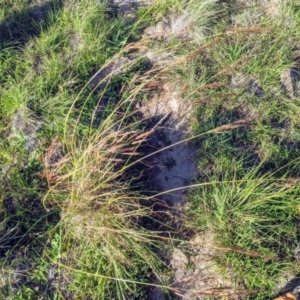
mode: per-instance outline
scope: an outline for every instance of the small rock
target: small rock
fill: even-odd
[[[235,89],[245,89],[245,90],[248,94],[253,95],[257,97],[262,97],[263,95],[263,91],[258,82],[258,80],[253,77],[248,76],[242,73],[236,73],[231,79],[231,87]]]
[[[32,152],[36,149],[38,145],[38,141],[36,135],[36,133],[39,127],[38,123],[33,119],[31,117],[29,113],[26,109],[22,108],[20,108],[15,114],[13,117],[12,122],[11,133],[10,137],[17,137],[21,134],[24,139],[25,137],[25,146],[28,152]]]
[[[257,97],[262,97],[263,95],[263,91],[259,84],[258,85],[258,81],[255,79],[251,79],[249,82],[247,91],[248,93]]]
[[[79,34],[77,33],[76,33],[72,35],[69,41],[69,45],[72,50],[75,51],[82,49],[84,47],[84,43]]]
[[[138,7],[151,5],[153,2],[153,0],[112,0],[111,3],[112,4],[116,6],[119,13],[128,17],[130,17],[135,16],[132,14],[134,10],[138,8]]]
[[[153,37],[160,38],[168,40],[173,37],[180,38],[184,40],[192,40],[198,37],[201,33],[195,27],[193,30],[191,29],[192,25],[192,19],[189,13],[186,13],[178,16],[172,15],[166,18],[161,21],[155,26],[149,27],[143,32],[146,37]]]
[[[300,259],[300,246],[298,246],[294,251],[294,255],[296,259]]]
[[[293,98],[299,96],[300,82],[300,75],[299,70],[298,70],[294,68],[290,68],[283,71],[283,72],[281,75],[281,86],[283,90],[287,93],[290,98]]]
[[[34,72],[38,75],[41,75],[44,71],[44,65],[45,65],[43,60],[40,56],[36,56],[34,61],[33,66],[32,68]]]
[[[179,281],[184,277],[186,272],[186,268],[188,264],[188,259],[186,255],[179,249],[175,249],[173,253],[172,252],[171,262],[171,266],[175,273],[174,277],[175,281]]]
[[[287,1],[285,0],[269,0],[264,6],[264,7],[266,14],[272,17],[280,16],[281,12],[281,8],[280,6],[284,4]]]

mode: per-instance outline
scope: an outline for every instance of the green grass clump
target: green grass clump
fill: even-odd
[[[288,68],[299,68],[292,40],[300,38],[295,26],[299,23],[299,14],[295,13],[295,5],[291,4],[281,8],[281,17],[273,18],[264,14],[250,26],[235,25],[232,15],[228,20],[225,14],[209,44],[208,50],[193,58],[192,64],[186,70],[189,76],[183,77],[190,94],[187,96],[197,102],[198,106],[193,125],[193,134],[200,135],[210,131],[214,132],[195,140],[193,145],[197,149],[200,172],[200,187],[190,194],[191,205],[188,224],[194,218],[193,228],[214,233],[216,249],[220,252],[216,260],[221,271],[224,275],[234,279],[237,288],[256,292],[244,299],[269,299],[277,290],[281,275],[290,272],[296,274],[294,251],[298,245],[299,207],[299,136],[296,132],[299,125],[298,111],[299,99],[298,95],[292,98],[281,87],[282,81],[281,74]],[[290,23],[285,23],[285,17],[288,13],[292,18]],[[235,26],[230,27],[229,19]],[[236,128],[237,124],[243,125]]]
[[[2,41],[0,58],[1,84],[0,134],[5,143],[0,145],[1,177],[0,227],[1,235],[1,275],[0,296],[16,299],[33,299],[38,296],[47,299],[83,299],[144,298],[149,286],[155,286],[162,264],[156,253],[160,244],[155,233],[145,229],[142,221],[145,216],[150,221],[152,214],[152,202],[146,200],[133,184],[140,173],[139,169],[134,169],[134,161],[141,158],[140,147],[152,132],[142,128],[134,110],[134,102],[141,92],[137,85],[142,85],[138,78],[143,78],[148,68],[145,58],[129,60],[121,73],[114,76],[105,70],[124,56],[123,46],[139,38],[142,29],[147,23],[147,10],[143,9],[134,19],[111,14],[105,3],[82,1],[50,1],[40,5],[28,1],[8,2],[0,8]]]
[[[203,229],[212,231],[215,236],[216,246],[221,251],[218,261],[225,275],[231,268],[230,272],[238,286],[244,283],[249,290],[259,290],[255,299],[263,299],[270,295],[270,289],[274,288],[277,275],[291,268],[294,263],[294,252],[299,236],[297,225],[299,221],[299,183],[297,179],[287,177],[276,178],[275,174],[260,175],[258,169],[254,169],[243,177],[238,176],[233,172],[223,171],[222,178],[195,192],[192,198],[192,205],[191,210],[195,216],[195,224]],[[234,167],[238,169],[242,166],[235,163]]]
[[[140,226],[139,221],[142,217],[151,215],[151,206],[145,207],[140,204],[141,195],[131,190],[130,182],[122,180],[131,156],[138,155],[137,146],[144,141],[148,134],[131,131],[112,130],[111,123],[106,129],[101,126],[92,134],[76,136],[63,142],[65,155],[52,166],[50,162],[56,150],[56,140],[49,148],[45,157],[45,168],[42,175],[48,179],[49,191],[43,201],[44,205],[52,209],[56,207],[60,212],[61,220],[59,224],[60,232],[59,239],[55,241],[60,250],[58,256],[49,258],[60,267],[64,278],[73,277],[71,288],[75,297],[93,296],[95,292],[103,298],[117,297],[122,298],[129,292],[134,291],[134,287],[140,281],[148,281],[155,272],[154,268],[160,265],[159,259],[152,253],[156,243],[152,235]],[[65,252],[66,257],[59,257]],[[116,115],[116,110],[110,116]]]

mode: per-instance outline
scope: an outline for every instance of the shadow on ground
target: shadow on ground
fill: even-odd
[[[50,230],[54,228],[59,221],[59,212],[45,209],[42,203],[42,198],[47,188],[46,183],[41,180],[37,173],[39,171],[38,164],[28,167],[23,168],[18,172],[12,172],[0,182],[1,193],[3,198],[3,206],[0,210],[0,276],[1,280],[0,289],[0,296],[11,296],[23,289],[37,290],[42,296],[53,298],[54,288],[51,281],[33,276],[35,270],[40,269],[40,263],[44,248],[47,243]]]
[[[297,275],[284,286],[276,296],[278,297],[281,295],[288,293],[293,293],[294,297],[299,300],[300,298],[300,273],[297,274]]]
[[[51,24],[51,16],[53,16],[62,9],[64,4],[64,0],[52,0],[48,1],[45,1],[40,5],[29,6],[25,7],[20,11],[16,11],[6,17],[0,24],[0,50],[8,46],[19,46],[23,45],[30,39],[34,37],[39,36],[42,31],[48,28]]]

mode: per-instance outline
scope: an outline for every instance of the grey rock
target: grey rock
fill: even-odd
[[[152,4],[155,2],[152,0],[99,0],[101,1],[99,2],[106,3],[107,7],[112,11],[110,12],[116,12],[124,16],[129,17],[134,16],[133,12],[136,9],[143,6],[147,6]]]
[[[287,94],[290,98],[294,98],[299,96],[300,94],[300,70],[297,68],[291,68],[283,71],[281,75],[281,86],[282,88]]]
[[[257,97],[262,97],[263,95],[263,91],[260,85],[259,84],[258,80],[253,77],[245,75],[246,74],[240,73],[236,73],[231,79],[231,84],[232,88],[237,89],[244,89],[248,94],[253,95]]]
[[[32,152],[36,149],[38,145],[38,141],[36,135],[37,130],[40,126],[37,121],[32,118],[28,110],[24,108],[20,108],[15,114],[12,119],[11,132],[10,138],[17,137],[26,139],[25,140],[25,146],[28,152]]]
[[[84,47],[84,43],[82,39],[78,33],[74,33],[71,37],[69,41],[69,45],[72,50],[75,51],[76,51]]]
[[[144,31],[144,36],[159,38],[168,40],[175,37],[184,40],[192,40],[197,38],[203,35],[200,28],[194,28],[191,30],[193,19],[189,13],[185,13],[177,16],[175,14],[165,18],[156,25],[148,28]]]

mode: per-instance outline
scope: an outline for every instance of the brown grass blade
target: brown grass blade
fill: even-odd
[[[272,30],[264,27],[255,26],[251,26],[249,27],[241,27],[231,28],[225,31],[226,34],[230,34],[245,33],[254,33],[269,32]]]
[[[186,61],[190,60],[194,58],[198,55],[203,53],[205,51],[210,47],[214,45],[220,44],[224,41],[221,40],[220,41],[216,41],[210,42],[204,45],[198,49],[192,52],[183,58],[184,61]]]
[[[214,129],[208,132],[211,133],[222,133],[228,130],[236,129],[237,128],[247,125],[251,123],[258,118],[246,118],[230,124],[223,125]]]
[[[135,156],[137,156],[141,154],[137,152],[136,152],[122,152],[122,155]]]
[[[297,300],[297,298],[290,292],[287,293],[281,296],[275,298],[274,300]]]
[[[226,82],[213,82],[213,83],[205,85],[197,89],[197,91],[208,91],[212,89],[216,89],[222,87],[228,86],[229,84],[228,82],[224,83]]]
[[[193,290],[193,292],[199,295],[216,296],[224,297],[235,296],[243,296],[257,293],[261,290],[258,289],[254,290],[238,290],[234,289],[231,287],[221,287],[219,288],[213,288],[202,290],[196,291],[198,290]]]
[[[162,81],[155,80],[153,81],[151,81],[146,84],[143,89],[145,91],[149,91],[158,90],[161,85],[162,85],[161,82]]]
[[[130,50],[133,51],[137,51],[144,47],[145,47],[143,43],[139,42],[133,42],[135,43],[130,43],[126,45],[126,46],[122,49],[126,51]]]
[[[257,251],[247,250],[241,247],[237,246],[230,246],[228,247],[215,247],[218,249],[224,251],[232,251],[243,254],[248,255],[254,257],[260,257],[269,260],[269,259],[276,260],[279,258],[276,256],[271,256],[265,255]]]

